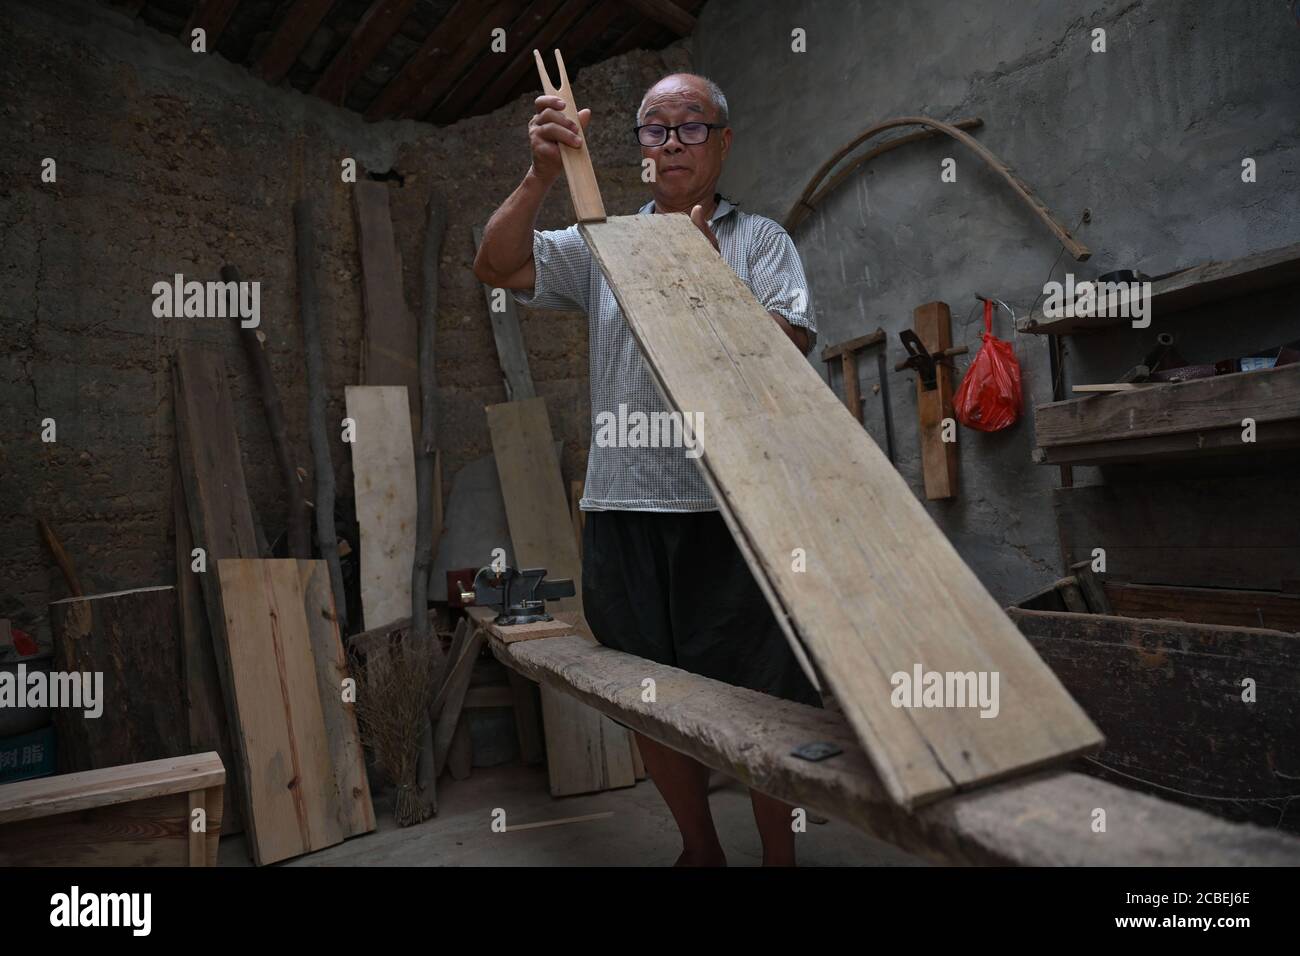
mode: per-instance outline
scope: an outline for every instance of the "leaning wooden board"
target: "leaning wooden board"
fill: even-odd
[[[893,798],[907,807],[1099,747],[1101,734],[1020,635],[890,463],[686,216],[645,214],[580,226],[670,407],[704,416],[702,468],[724,516],[792,643],[806,648],[842,706]],[[911,675],[918,665],[928,672],[998,672],[999,715],[988,720],[974,707],[894,707],[892,674]],[[806,559],[806,571],[794,558],[799,548]]]
[[[204,551],[204,571],[192,571],[190,561],[184,567],[202,590],[202,603],[208,624],[207,634],[190,631],[190,610],[181,622],[187,630],[182,639],[186,653],[211,648],[230,738],[238,733],[238,714],[233,705],[233,691],[230,684],[225,621],[215,569],[216,561],[227,558],[254,558],[260,556],[245,479],[225,365],[219,353],[187,346],[176,352],[173,373],[178,461],[192,546]],[[212,676],[203,662],[186,662],[187,693],[205,701],[214,699],[213,687],[205,684]],[[236,824],[242,827],[249,794],[241,765],[235,760],[228,765],[229,783],[238,795],[231,800],[241,809]],[[209,742],[205,749],[220,749],[219,740]]]
[[[549,609],[581,611],[581,569],[544,398],[488,406],[486,411],[514,549],[520,568],[546,568],[549,578],[573,578],[578,596],[547,604]],[[634,785],[636,780],[629,732],[585,705],[544,685],[541,695],[550,789],[554,797]]]
[[[361,537],[361,591],[365,628],[372,629],[411,615],[411,580],[415,546],[417,501],[413,450],[407,415],[407,388],[399,386],[348,386],[345,390],[347,414],[355,423],[355,436],[352,445],[356,508]]]
[[[413,439],[419,435],[419,391],[417,323],[404,298],[401,260],[397,248],[391,219],[388,187],[385,183],[362,179],[352,186],[362,272],[365,330],[362,354],[362,382],[367,385],[404,386],[407,390],[407,408]]]
[[[254,861],[260,866],[342,842],[345,834],[340,822],[339,798],[327,736],[297,560],[225,559],[216,563],[224,610],[233,691],[239,718],[235,744],[245,771],[250,795],[246,815]]]
[[[345,838],[373,831],[376,825],[352,694],[345,694],[345,684],[351,677],[339,630],[338,618],[330,586],[328,568],[323,560],[299,560],[297,564],[304,599],[305,615],[315,669],[327,744],[330,754],[338,797],[337,811],[339,823]]]

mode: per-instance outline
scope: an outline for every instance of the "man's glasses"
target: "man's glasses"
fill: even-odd
[[[682,145],[697,145],[706,142],[712,129],[725,129],[727,124],[717,124],[698,122],[692,122],[675,126],[666,126],[659,124],[648,124],[635,127],[634,132],[640,145],[648,147],[656,147],[664,145],[672,132],[676,131],[678,140]]]

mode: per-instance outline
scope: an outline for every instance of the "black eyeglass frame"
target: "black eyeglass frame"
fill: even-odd
[[[650,148],[658,148],[667,144],[673,133],[688,125],[700,125],[706,128],[705,138],[698,143],[683,143],[679,131],[677,135],[678,142],[684,145],[702,145],[707,142],[712,130],[728,128],[728,124],[705,123],[698,121],[690,121],[690,122],[673,126],[668,126],[664,124],[644,124],[634,127],[632,131],[638,144]],[[663,142],[653,145],[640,142],[640,130],[650,127],[658,127],[665,130]]]

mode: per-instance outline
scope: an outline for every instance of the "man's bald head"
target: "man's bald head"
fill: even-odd
[[[664,77],[657,82],[645,93],[637,114],[637,125],[647,123],[647,114],[669,104],[686,106],[691,112],[700,111],[701,120],[725,125],[730,121],[726,96],[718,85],[707,77],[690,73],[676,73]]]

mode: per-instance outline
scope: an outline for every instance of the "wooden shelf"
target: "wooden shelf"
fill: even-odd
[[[1225,262],[1214,262],[1187,269],[1152,283],[1151,318],[1153,322],[1204,304],[1300,282],[1300,242],[1289,246]],[[1094,331],[1128,325],[1132,319],[1112,316],[1096,317],[1047,318],[1039,308],[1018,324],[1018,331],[1035,334],[1071,334],[1083,331]]]
[[[1035,421],[1036,448],[1032,459],[1039,464],[1103,464],[1150,459],[1253,452],[1258,450],[1300,446],[1300,364],[1153,386],[1136,391],[1103,394],[1037,406]],[[1242,442],[1242,421],[1248,417],[1257,423],[1254,443]]]

